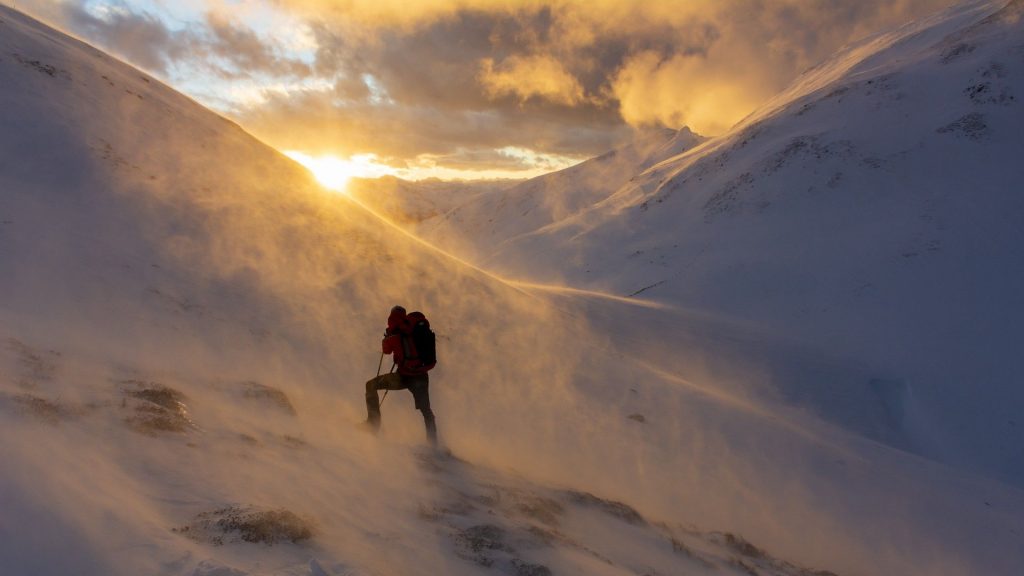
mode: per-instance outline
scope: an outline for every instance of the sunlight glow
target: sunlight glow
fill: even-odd
[[[321,185],[327,188],[340,192],[345,192],[349,180],[354,177],[365,178],[377,178],[388,175],[396,175],[397,171],[393,168],[377,162],[376,154],[360,154],[344,159],[331,155],[313,156],[297,151],[285,151],[284,153],[310,170]]]
[[[286,155],[310,170],[321,185],[334,191],[345,192],[349,179],[356,178],[370,179],[391,176],[410,181],[430,179],[449,180],[485,180],[526,179],[569,167],[586,159],[585,157],[570,157],[539,153],[525,148],[508,147],[494,150],[499,156],[516,160],[521,167],[513,168],[468,169],[453,168],[442,165],[438,156],[422,154],[411,160],[406,160],[403,168],[382,163],[379,156],[372,153],[358,154],[345,158],[329,154],[315,156],[294,150],[284,151]]]

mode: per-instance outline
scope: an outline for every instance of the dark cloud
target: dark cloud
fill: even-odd
[[[206,17],[206,26],[210,33],[209,37],[197,43],[196,50],[201,51],[208,51],[211,55],[230,63],[232,69],[241,74],[249,74],[257,72],[274,76],[305,76],[311,74],[312,70],[310,66],[298,60],[283,57],[265,40],[249,29],[241,27],[221,16],[211,13]]]
[[[447,19],[410,31],[396,29],[380,30],[370,42],[319,22],[311,27],[319,47],[314,67],[317,74],[335,78],[334,91],[271,95],[265,105],[236,113],[239,122],[284,148],[346,152],[374,151],[385,156],[412,157],[421,154],[477,159],[496,158],[490,150],[507,146],[532,148],[555,154],[583,155],[601,153],[624,139],[630,131],[613,106],[596,98],[605,87],[596,78],[589,93],[594,99],[583,105],[569,106],[541,98],[522,100],[510,94],[496,97],[487,93],[481,81],[481,61],[487,58],[507,59],[517,54],[542,51],[549,41],[552,16],[548,9],[508,14],[462,11]],[[594,54],[627,53],[624,48],[595,48]],[[479,148],[477,157],[458,151]],[[379,93],[367,85],[372,81]]]
[[[156,74],[173,79],[175,68],[181,66],[202,70],[222,78],[243,78],[257,75],[298,77],[311,74],[310,66],[299,60],[282,56],[271,39],[261,37],[250,29],[213,12],[207,13],[202,21],[191,22],[181,29],[172,29],[156,15],[145,11],[137,11],[127,4],[120,4],[98,16],[79,3],[69,2],[50,3],[37,1],[28,3],[30,8],[38,5],[39,11],[57,24],[137,66]]]
[[[679,25],[656,23],[644,28],[642,35],[630,30],[606,30],[583,46],[565,42],[561,35],[567,16],[544,8],[507,12],[488,12],[477,10],[461,10],[445,18],[409,31],[403,28],[381,28],[371,42],[346,35],[321,22],[314,27],[319,48],[316,61],[317,72],[322,75],[341,74],[349,78],[369,73],[379,80],[391,98],[398,102],[454,109],[510,109],[522,107],[522,100],[490,96],[481,82],[481,61],[490,60],[498,67],[511,58],[534,55],[549,55],[559,62],[569,74],[580,82],[585,94],[582,107],[617,115],[613,103],[603,101],[615,72],[633,52],[654,51],[665,58],[678,54],[703,54],[719,35],[714,25],[696,20]],[[534,111],[552,103],[537,99]]]
[[[150,14],[121,11],[112,12],[107,18],[98,18],[76,4],[65,3],[60,5],[64,23],[70,30],[145,69],[160,74],[167,74],[171,64],[189,53],[194,40],[188,32],[171,32],[162,21]]]
[[[357,151],[362,145],[386,155],[447,154],[469,147],[494,148],[517,145],[558,154],[598,154],[628,138],[630,130],[608,97],[612,71],[635,49],[656,49],[665,54],[700,51],[715,37],[713,28],[695,25],[684,43],[676,30],[664,25],[645,38],[608,34],[581,50],[557,45],[556,17],[550,9],[501,13],[466,10],[411,31],[398,28],[378,30],[371,42],[322,22],[312,27],[318,46],[315,67],[317,74],[338,77],[332,94],[301,93],[274,97],[263,106],[237,114],[241,122],[286,147],[308,149],[312,146]],[[522,54],[548,54],[553,51],[571,76],[579,79],[585,99],[572,105],[537,97],[521,99],[514,94],[489,94],[481,78],[481,61],[492,58],[496,66]],[[371,76],[390,102],[373,104],[373,96],[363,77]]]

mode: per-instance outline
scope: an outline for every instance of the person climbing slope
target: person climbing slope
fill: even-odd
[[[433,445],[437,445],[437,432],[434,414],[430,406],[428,373],[436,364],[435,336],[426,317],[420,312],[407,313],[403,306],[394,306],[390,311],[382,344],[382,355],[392,354],[394,362],[392,372],[378,376],[366,382],[367,426],[374,432],[380,429],[381,421],[379,390],[394,390],[407,389],[412,393],[416,409],[422,413],[428,441]]]

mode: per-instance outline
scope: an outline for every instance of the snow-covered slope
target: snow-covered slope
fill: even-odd
[[[766,393],[775,386],[806,391],[836,381],[873,384],[879,395],[852,394],[858,421],[891,428],[892,410],[902,406],[899,384],[870,365],[855,373],[843,359],[820,356],[719,317],[635,298],[503,282],[418,242],[348,199],[317,188],[301,168],[229,123],[139,72],[9,9],[0,10],[0,574],[316,575],[409,574],[809,574],[808,565],[842,574],[1017,574],[1023,565],[1024,498],[1015,488],[878,443],[793,406],[793,399]],[[421,451],[422,428],[407,393],[391,393],[384,404],[384,435],[371,438],[351,425],[362,418],[363,383],[376,370],[382,315],[395,302],[427,311],[440,338],[440,365],[432,374],[432,399],[443,440],[458,458]]]
[[[654,299],[754,326],[763,331],[875,371],[879,382],[855,391],[844,383],[821,384],[812,390],[781,380],[781,394],[848,428],[904,449],[1024,486],[1024,359],[1017,349],[1024,334],[1024,187],[1024,7],[1020,1],[968,2],[929,19],[860,41],[804,75],[789,89],[726,134],[654,166],[637,164],[636,178],[590,209],[495,246],[485,230],[490,217],[482,213],[461,228],[468,244],[488,247],[487,253],[464,252],[503,275]],[[865,423],[862,400],[851,402],[851,394],[866,401],[877,395],[896,403],[887,431]]]
[[[427,310],[443,343],[433,399],[443,438],[462,455],[500,452],[511,466],[519,443],[543,444],[551,432],[538,424],[567,409],[571,394],[539,406],[521,384],[547,378],[554,391],[565,385],[563,369],[550,357],[528,358],[532,345],[553,347],[566,331],[550,307],[424,246],[347,199],[316,187],[305,170],[229,123],[143,74],[7,8],[0,8],[0,433],[0,574],[233,574],[230,565],[258,574],[310,573],[309,557],[319,558],[331,573],[474,573],[479,565],[459,559],[460,544],[418,518],[418,509],[443,496],[418,469],[408,447],[423,435],[406,393],[389,395],[385,436],[378,444],[353,426],[364,417],[363,384],[377,368],[385,312],[395,303]],[[287,539],[307,536],[305,521],[316,535],[308,546],[210,545],[239,538]],[[495,421],[520,421],[525,430],[507,440]],[[482,382],[490,382],[487,397],[475,393]],[[551,327],[538,336],[537,323]]]
[[[514,244],[519,238],[542,231],[548,226],[574,216],[607,199],[634,176],[638,166],[648,166],[679,154],[697,145],[704,139],[685,128],[679,131],[658,130],[639,133],[633,143],[567,169],[535,178],[498,193],[482,194],[445,213],[443,217],[425,222],[417,231],[433,243],[466,256],[490,268],[503,269],[502,263],[494,260],[493,253],[501,254],[504,244]]]

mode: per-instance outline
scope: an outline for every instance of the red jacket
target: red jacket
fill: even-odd
[[[409,374],[404,365],[404,352],[401,340],[401,335],[396,333],[386,336],[382,341],[382,352],[385,354],[391,354],[400,374]]]
[[[405,361],[407,346],[412,354],[416,353],[410,348],[413,346],[411,338],[412,327],[404,313],[393,312],[388,319],[388,326],[385,337],[382,341],[382,352],[386,354],[392,354],[399,374],[404,375],[421,375],[426,374],[427,370],[422,368],[414,359],[411,366]],[[403,335],[405,340],[403,344]]]

